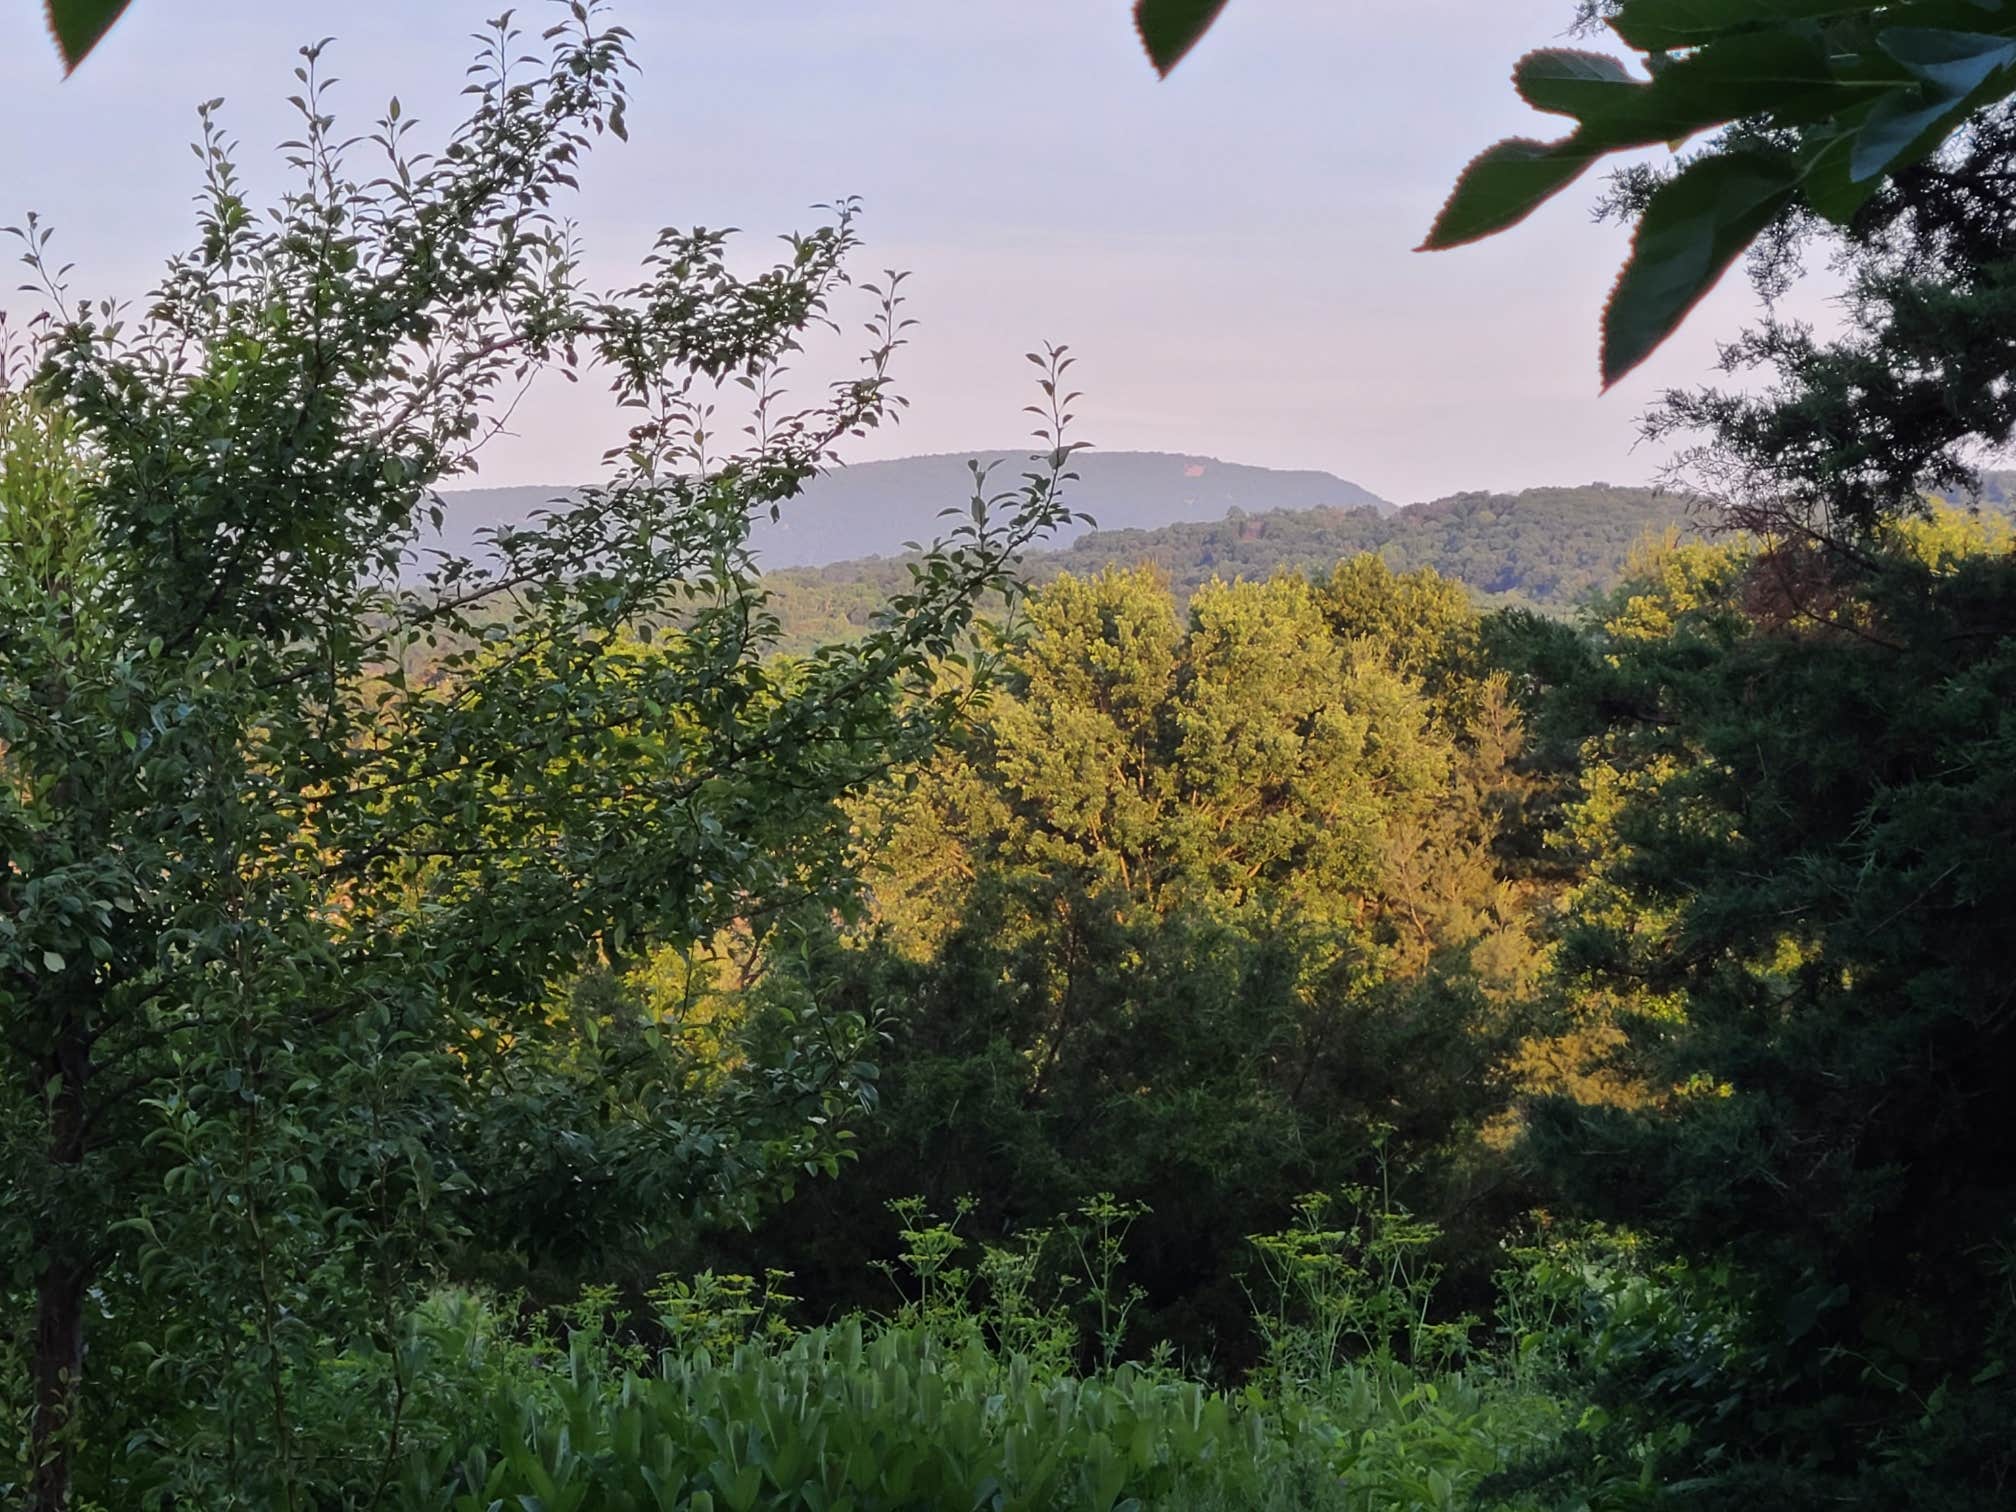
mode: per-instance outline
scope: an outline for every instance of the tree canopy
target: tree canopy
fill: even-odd
[[[385,1334],[385,1311],[445,1275],[636,1241],[681,1213],[742,1202],[752,1184],[831,1161],[833,1119],[862,1094],[856,1032],[825,1020],[705,1094],[661,1027],[568,1010],[571,977],[844,891],[842,798],[931,745],[989,672],[941,692],[936,666],[961,654],[978,600],[1014,588],[1008,565],[1061,511],[1065,355],[1038,356],[1052,420],[1023,490],[992,511],[983,495],[864,641],[785,661],[745,544],[750,514],[782,507],[841,442],[884,421],[903,327],[897,283],[851,284],[857,212],[844,204],[767,269],[736,275],[722,233],[665,231],[631,287],[591,292],[558,205],[595,137],[621,129],[631,73],[627,32],[588,3],[566,7],[535,63],[507,21],[475,60],[467,120],[430,154],[394,101],[364,139],[337,133],[318,47],[303,52],[293,187],[268,209],[249,203],[216,109],[205,109],[198,237],[138,307],[77,298],[49,257],[50,228],[23,231],[42,308],[8,330],[0,405],[0,1007],[6,1012],[4,1270],[33,1326],[30,1506],[69,1507],[81,1445],[130,1445],[90,1465],[94,1499],[299,1500],[331,1469],[295,1440],[288,1405],[322,1353]],[[435,483],[468,468],[519,386],[552,369],[601,378],[631,426],[602,483],[468,559],[427,552]],[[870,333],[857,371],[802,407],[782,403],[775,370],[847,298]],[[748,446],[727,456],[702,451],[703,408],[719,388],[754,394]],[[207,1414],[184,1442],[154,1442],[166,1401]]]

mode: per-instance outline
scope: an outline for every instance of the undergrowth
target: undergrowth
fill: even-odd
[[[1104,1196],[1013,1246],[976,1246],[917,1202],[897,1203],[899,1300],[885,1313],[802,1330],[789,1323],[789,1278],[706,1275],[660,1285],[635,1318],[604,1292],[526,1325],[509,1308],[464,1293],[437,1297],[412,1322],[404,1368],[416,1383],[390,1497],[393,1505],[464,1512],[894,1512],[898,1509],[1330,1509],[1371,1512],[1488,1507],[1604,1511],[1649,1505],[1657,1498],[1649,1454],[1577,1454],[1571,1480],[1543,1472],[1601,1421],[1573,1392],[1576,1368],[1603,1343],[1611,1298],[1644,1297],[1657,1280],[1624,1243],[1605,1235],[1542,1235],[1509,1252],[1493,1320],[1436,1313],[1433,1227],[1393,1207],[1382,1192],[1355,1189],[1305,1201],[1294,1229],[1256,1238],[1251,1292],[1268,1355],[1243,1382],[1220,1382],[1130,1338],[1124,1238],[1138,1211]]]

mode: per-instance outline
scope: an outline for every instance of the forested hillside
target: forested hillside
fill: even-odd
[[[1619,582],[1633,547],[1672,533],[1679,539],[1697,539],[1705,522],[1683,496],[1647,489],[1591,485],[1578,488],[1534,488],[1515,494],[1466,493],[1390,512],[1354,507],[1231,513],[1223,518],[1143,530],[1099,529],[1060,549],[1038,549],[1026,560],[1030,580],[1044,583],[1063,573],[1090,574],[1109,566],[1152,566],[1174,591],[1179,607],[1212,578],[1262,580],[1280,571],[1325,575],[1336,562],[1371,552],[1399,572],[1427,567],[1470,588],[1478,600],[1561,615]],[[772,573],[765,579],[791,644],[804,646],[862,631],[889,594],[910,580],[900,558],[841,562],[828,567]]]

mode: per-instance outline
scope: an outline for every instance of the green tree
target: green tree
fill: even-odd
[[[1596,1073],[1639,1089],[1636,1098],[1555,1096],[1530,1109],[1530,1149],[1565,1206],[1655,1233],[1692,1262],[1699,1283],[1677,1316],[1636,1324],[1600,1372],[1621,1442],[1669,1437],[1664,1472],[1701,1505],[1989,1506],[2006,1499],[2011,1467],[1988,1425],[2008,1413],[2010,1195],[1994,1092],[2011,1070],[1998,920],[2013,881],[1996,844],[2009,798],[2011,539],[2000,520],[1928,510],[1928,489],[1966,501],[2009,438],[2007,323],[2012,125],[1996,64],[1960,113],[1927,84],[1926,156],[1899,158],[1838,229],[1807,206],[1790,206],[1752,260],[1761,291],[1775,297],[1819,242],[1846,275],[1849,322],[1835,339],[1771,318],[1724,353],[1746,385],[1669,394],[1645,424],[1652,437],[1689,439],[1679,474],[1750,538],[1719,549],[1671,548],[1643,561],[1577,647],[1523,626],[1527,665],[1550,690],[1534,706],[1542,745],[1581,764],[1557,839],[1587,870],[1566,902],[1559,993],[1603,1030]],[[1668,179],[1650,171],[1620,178],[1614,208],[1646,215]],[[1931,7],[1893,7],[1891,20],[1941,21]],[[1763,150],[1803,151],[1798,133],[1776,132]],[[1994,42],[1992,19],[1952,60]],[[1865,133],[1886,119],[1874,88]]]
[[[2005,449],[2016,431],[2007,330],[2011,316],[2016,198],[2007,187],[2016,164],[2016,109],[2005,105],[1979,118],[1939,156],[1903,171],[1868,202],[1847,234],[1825,243],[1846,274],[1844,333],[1826,341],[1795,321],[1768,319],[1724,351],[1724,368],[1760,378],[1732,391],[1713,388],[1670,393],[1644,424],[1649,440],[1692,439],[1680,460],[1694,487],[1736,522],[1771,537],[1826,536],[1844,551],[1893,520],[1922,513],[1928,489],[1966,503],[1979,487],[1978,467]],[[1822,229],[1809,222],[1790,228],[1756,268],[1766,294],[1786,286]]]
[[[1440,602],[1441,609],[1380,639],[1352,621],[1347,589],[1328,597],[1301,578],[1205,586],[1191,601],[1187,628],[1178,621],[1168,590],[1149,573],[1108,571],[1092,579],[1058,578],[1027,603],[1027,634],[1008,651],[1005,686],[962,749],[942,756],[870,826],[891,825],[885,856],[930,862],[931,877],[974,879],[992,870],[1077,884],[1148,909],[1199,908],[1262,925],[1292,920],[1321,930],[1340,953],[1373,964],[1395,941],[1395,923],[1381,885],[1388,838],[1434,811],[1469,748],[1481,683],[1458,684],[1472,617],[1431,575],[1396,582],[1378,563],[1355,571],[1373,597]],[[885,862],[870,871],[880,915],[929,945],[905,910],[933,906],[941,922],[958,915],[927,882]],[[1449,696],[1439,707],[1405,664],[1416,659]],[[1434,650],[1438,612],[1451,642]]]
[[[1954,516],[1884,529],[1857,564],[1810,542],[1670,552],[1611,601],[1594,649],[1555,696],[1586,719],[1585,767],[1562,839],[1587,859],[1587,877],[1565,902],[1564,985],[1601,997],[1622,1029],[1621,1062],[1650,1095],[1635,1106],[1556,1096],[1530,1108],[1528,1146],[1565,1206],[1662,1236],[1737,1305],[1731,1321],[1635,1332],[1609,1355],[1601,1378],[1624,1437],[1686,1427],[1661,1466],[1682,1500],[1713,1507],[1769,1498],[1787,1506],[1992,1506],[2005,1494],[2012,1467],[1993,1428],[2010,1410],[2004,1374],[2016,1323],[2006,1297],[2012,1226],[2006,1134],[1994,1100],[2012,1072],[2005,952],[1996,927],[2016,885],[2001,837],[2016,787],[2007,715],[2016,687],[2007,629],[2015,590],[2008,530]]]
[[[1109,573],[1092,580],[1060,579],[1028,605],[1028,634],[1017,654],[1014,698],[994,711],[981,738],[984,779],[1004,800],[1003,830],[1014,835],[1022,865],[1053,875],[1081,877],[1094,890],[1109,885],[1154,901],[1168,880],[1152,859],[1163,838],[1169,799],[1163,756],[1167,707],[1174,688],[1184,638],[1166,589],[1146,574]],[[973,838],[985,847],[991,837],[975,832]]]
[[[1248,1233],[1280,1226],[1303,1191],[1369,1175],[1380,1125],[1423,1201],[1453,1202],[1506,1087],[1496,1071],[1520,1020],[1513,1002],[1532,972],[1528,899],[1498,866],[1499,817],[1521,738],[1501,688],[1476,655],[1477,621],[1461,590],[1425,572],[1397,577],[1369,557],[1318,588],[1299,578],[1206,586],[1180,621],[1168,589],[1148,571],[1059,578],[1031,596],[998,692],[958,745],[861,807],[869,913],[865,926],[783,958],[774,969],[803,975],[810,996],[886,1022],[878,1119],[862,1130],[849,1180],[805,1191],[734,1255],[737,1264],[790,1262],[815,1300],[864,1302],[859,1279],[888,1236],[883,1200],[921,1192],[944,1210],[970,1192],[987,1237],[1045,1224],[1100,1190],[1149,1204],[1131,1241],[1150,1325],[1187,1347],[1236,1357],[1253,1343],[1240,1281]]]
[[[0,416],[0,1057],[0,1272],[13,1318],[4,1377],[23,1445],[16,1495],[41,1512],[78,1503],[306,1507],[368,1487],[400,1451],[399,1315],[421,1287],[509,1256],[644,1240],[683,1212],[735,1204],[759,1178],[831,1159],[825,1128],[858,1097],[857,1034],[815,1016],[775,1060],[699,1090],[671,1035],[567,994],[570,981],[839,890],[846,828],[835,802],[927,750],[988,674],[946,689],[933,670],[963,644],[978,600],[1011,587],[1007,565],[1053,519],[1070,449],[1054,432],[1013,509],[974,512],[863,641],[791,661],[772,657],[777,628],[744,548],[750,513],[783,506],[840,442],[887,416],[901,320],[895,283],[867,287],[872,335],[860,371],[803,409],[782,403],[776,370],[846,290],[855,214],[845,206],[767,271],[738,277],[721,234],[664,232],[633,287],[593,293],[557,204],[597,133],[623,129],[628,35],[589,3],[565,6],[538,60],[503,22],[473,68],[469,117],[436,153],[419,154],[397,102],[356,142],[334,127],[316,48],[304,54],[295,186],[267,211],[247,202],[221,128],[205,109],[200,237],[133,309],[74,299],[48,259],[45,227],[24,232],[45,307],[8,339]],[[520,384],[553,369],[599,375],[632,425],[607,478],[469,562],[426,552],[434,483],[466,469]],[[385,1398],[365,1437],[323,1442],[303,1402],[330,1399],[326,1362],[353,1350],[384,1362]],[[718,456],[704,439],[714,390],[753,394],[748,447]],[[1061,413],[1061,355],[1043,378]]]
[[[1101,1191],[1148,1208],[1130,1228],[1124,1283],[1142,1291],[1127,1349],[1144,1354],[1161,1341],[1228,1371],[1251,1363],[1257,1344],[1243,1284],[1254,1256],[1247,1237],[1283,1226],[1303,1193],[1376,1177],[1381,1142],[1410,1200],[1490,1226],[1502,1206],[1464,1213],[1480,1130],[1506,1103],[1495,1067],[1508,1048],[1505,1027],[1456,952],[1438,971],[1367,985],[1346,969],[1320,975],[1325,943],[1288,928],[1263,931],[1186,906],[1154,913],[1066,874],[1020,882],[985,874],[928,960],[907,959],[871,940],[825,941],[772,969],[802,974],[817,1001],[882,1021],[891,1040],[880,1061],[877,1117],[862,1124],[843,1180],[806,1184],[748,1237],[713,1240],[736,1266],[784,1265],[819,1310],[886,1305],[891,1295],[872,1267],[890,1248],[889,1200],[920,1194],[939,1213],[972,1196],[971,1236],[1007,1244],[1056,1226]]]

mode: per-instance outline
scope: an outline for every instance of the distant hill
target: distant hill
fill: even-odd
[[[829,564],[850,559],[900,555],[910,541],[929,540],[946,529],[940,511],[967,504],[973,491],[968,454],[943,454],[858,464],[819,477],[784,509],[782,522],[758,521],[752,533],[759,560],[768,570]],[[1102,530],[1136,530],[1221,519],[1233,508],[1252,514],[1323,507],[1391,512],[1394,507],[1358,485],[1324,472],[1282,470],[1169,453],[1087,451],[1074,463],[1080,479],[1071,492],[1073,508],[1092,514]],[[447,514],[440,547],[475,556],[480,530],[523,521],[568,491],[563,485],[447,491],[443,496]],[[990,479],[990,492],[1014,488],[1026,464],[1025,453],[977,453],[978,461],[998,464]],[[1085,535],[1085,526],[1061,531],[1053,544],[1066,545]]]
[[[1672,530],[1689,539],[1703,534],[1683,495],[1594,483],[1585,487],[1532,489],[1516,494],[1466,493],[1400,510],[1331,507],[1238,514],[1208,522],[1184,522],[1146,530],[1099,530],[1061,549],[1032,554],[1027,564],[1031,577],[1042,582],[1062,572],[1091,573],[1109,565],[1153,564],[1183,600],[1211,578],[1264,578],[1281,569],[1326,575],[1339,560],[1366,552],[1377,553],[1398,571],[1426,566],[1468,584],[1482,601],[1561,614],[1620,581],[1633,546]],[[892,589],[907,580],[901,560],[882,559],[771,573],[765,577],[791,643],[804,646],[857,634]]]

